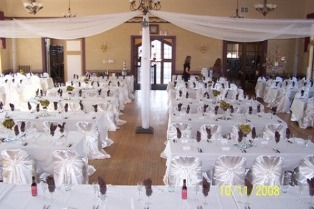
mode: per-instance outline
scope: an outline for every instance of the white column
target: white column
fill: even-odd
[[[142,49],[141,70],[141,81],[140,79],[141,85],[141,90],[140,92],[142,101],[141,102],[141,108],[142,128],[145,129],[149,129],[150,119],[149,120],[150,114],[149,115],[150,109],[150,92],[151,88],[150,75],[150,35],[148,22],[149,22],[148,18],[148,14],[144,15],[143,14],[142,35]]]
[[[18,70],[16,64],[16,39],[14,38],[12,38],[12,48],[11,52],[12,56],[12,66],[13,72],[16,72],[16,69],[18,72],[19,68]]]

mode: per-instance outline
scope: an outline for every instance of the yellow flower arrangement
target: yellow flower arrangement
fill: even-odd
[[[221,101],[220,106],[220,108],[224,110],[225,111],[231,107],[231,105],[225,101]]]
[[[2,125],[8,129],[12,129],[14,127],[15,123],[13,119],[11,118],[6,118],[3,122],[2,124],[4,124]]]
[[[50,103],[47,99],[43,100],[40,100],[40,103],[43,108],[47,108]]]
[[[240,127],[239,127],[242,132],[246,135],[250,133],[251,129],[250,125],[246,124],[241,124]]]
[[[66,91],[70,92],[74,90],[74,87],[72,86],[67,86],[66,89]]]
[[[20,74],[24,75],[25,73],[23,69],[20,69],[19,72]]]
[[[213,89],[215,90],[212,90],[213,95],[216,97],[219,95],[220,95],[221,92],[217,90]]]

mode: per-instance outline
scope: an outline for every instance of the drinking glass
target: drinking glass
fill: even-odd
[[[302,184],[300,182],[298,185],[298,193],[299,195],[298,202],[301,202],[301,198],[303,194],[303,188],[304,188]]]
[[[40,185],[41,183],[41,187],[44,199],[46,198],[46,194],[45,196],[47,188],[47,183],[43,181],[41,181]]]
[[[93,182],[92,185],[93,185],[94,197],[95,202],[96,201],[99,195],[99,186],[97,182]]]
[[[153,190],[152,192],[152,189],[147,189],[146,187],[146,193],[147,199],[146,204],[147,206],[151,204],[149,198],[152,194]]]
[[[195,200],[194,198],[195,202],[198,202],[199,201],[198,197],[198,193],[200,189],[200,187],[197,183],[194,188],[195,196]]]
[[[142,200],[141,199],[141,192],[143,188],[143,186],[142,182],[137,182],[138,198],[138,201]]]
[[[54,185],[48,185],[48,189],[50,193],[50,204],[52,204],[54,200],[54,194],[56,186]]]

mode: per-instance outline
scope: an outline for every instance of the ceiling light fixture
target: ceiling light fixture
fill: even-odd
[[[139,5],[137,7],[136,0],[130,0],[130,9],[131,11],[135,11],[137,10],[141,11],[146,15],[149,10],[155,10],[157,11],[161,9],[161,7],[160,0],[137,0],[139,1]]]
[[[72,17],[76,17],[76,15],[74,12],[73,14],[71,13],[70,0],[69,0],[69,3],[68,12],[64,14],[63,13],[63,17],[71,18]]]
[[[267,0],[264,0],[264,4],[262,4],[260,3],[255,5],[255,9],[260,12],[265,16],[267,16],[265,15],[272,11],[274,11],[274,9],[278,6],[275,4],[269,4],[268,5]]]
[[[236,14],[235,16],[231,16],[231,18],[244,18],[244,17],[239,15],[238,2],[238,0],[237,1]]]
[[[28,1],[23,3],[25,9],[27,9],[30,14],[34,14],[35,15],[38,11],[42,9],[44,5],[41,3],[37,3],[36,0],[26,0]]]

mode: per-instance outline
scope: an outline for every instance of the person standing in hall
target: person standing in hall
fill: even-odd
[[[213,72],[213,77],[214,81],[218,80],[220,78],[221,74],[221,70],[222,66],[221,63],[221,59],[219,58],[217,58],[212,68]]]
[[[190,78],[191,73],[189,72],[190,70],[191,56],[186,56],[184,63],[184,64],[183,68],[184,66],[182,77],[185,82],[189,82],[188,81]]]

